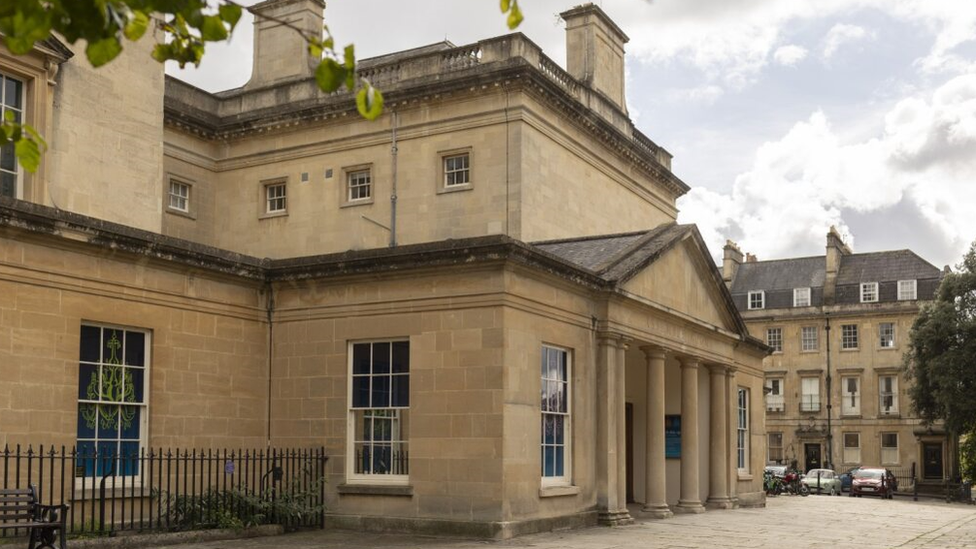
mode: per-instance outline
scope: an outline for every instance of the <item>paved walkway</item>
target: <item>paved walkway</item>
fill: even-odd
[[[532,535],[500,542],[461,540],[395,535],[364,534],[345,531],[316,531],[266,538],[176,546],[169,549],[270,549],[285,548],[308,549],[334,549],[356,547],[387,549],[435,548],[440,549],[499,548],[638,549],[656,548],[709,549],[741,548],[758,549],[816,549],[927,548],[976,549],[976,506],[935,502],[820,496],[802,497],[779,496],[769,499],[767,509],[741,509],[729,511],[712,511],[699,515],[680,515],[668,520],[639,520],[636,525],[617,528],[597,528]]]

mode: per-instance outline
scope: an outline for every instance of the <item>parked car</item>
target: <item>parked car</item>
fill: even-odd
[[[819,493],[840,496],[842,491],[841,481],[837,474],[832,469],[811,469],[801,481],[808,487],[811,493]]]
[[[785,477],[787,470],[787,465],[768,465],[764,467],[764,471],[772,474],[772,475],[781,479]]]
[[[884,499],[893,499],[893,495],[897,488],[897,480],[890,470],[883,468],[862,467],[854,473],[851,488],[850,496],[877,495]]]
[[[842,491],[850,491],[853,477],[854,473],[862,467],[860,466],[856,466],[847,470],[839,475],[838,476],[841,481]]]

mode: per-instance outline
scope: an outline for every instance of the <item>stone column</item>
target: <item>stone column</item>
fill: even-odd
[[[681,392],[681,454],[680,477],[680,492],[679,501],[675,511],[685,513],[699,513],[704,512],[699,493],[699,443],[698,420],[698,371],[700,362],[696,357],[681,358],[682,387]]]
[[[736,367],[730,367],[726,369],[725,381],[725,385],[730,411],[734,407],[736,413],[729,414],[727,422],[727,439],[729,442],[729,446],[727,450],[727,457],[728,461],[726,467],[728,474],[728,494],[733,507],[738,507],[737,488],[738,476],[737,457],[737,388],[735,380]]]
[[[627,451],[626,442],[627,438],[626,429],[626,352],[632,339],[622,338],[618,341],[617,352],[616,375],[616,394],[617,434],[617,475],[618,487],[617,491],[618,503],[617,508],[628,514],[626,519],[630,519],[629,511],[627,507]]]
[[[618,423],[625,421],[625,416],[618,411],[624,407],[618,405],[618,385],[617,380],[620,370],[618,366],[618,344],[619,336],[612,334],[600,334],[598,341],[598,366],[596,400],[597,414],[597,489],[598,519],[600,523],[610,525],[626,524],[633,521],[625,505],[621,510],[619,493],[618,464]]]
[[[646,346],[641,348],[645,355],[647,364],[646,401],[645,489],[645,500],[642,511],[655,518],[670,518],[673,514],[666,503],[666,469],[664,424],[665,426],[665,362],[666,354],[663,348],[652,346]]]
[[[727,414],[729,409],[728,392],[726,385],[726,367],[722,365],[712,365],[708,367],[710,374],[710,422],[709,445],[709,495],[706,505],[711,508],[726,509],[731,508],[732,504],[728,494],[729,423]]]

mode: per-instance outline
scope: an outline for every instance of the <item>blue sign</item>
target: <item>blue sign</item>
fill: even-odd
[[[226,460],[225,465],[225,473],[230,475],[234,474],[235,470],[235,464],[233,460]]]
[[[665,458],[681,458],[681,415],[665,415]]]

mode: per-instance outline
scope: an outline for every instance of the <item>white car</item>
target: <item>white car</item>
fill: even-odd
[[[801,481],[808,487],[810,492],[815,494],[819,493],[840,496],[842,491],[841,486],[841,481],[838,475],[832,469],[811,469]]]

